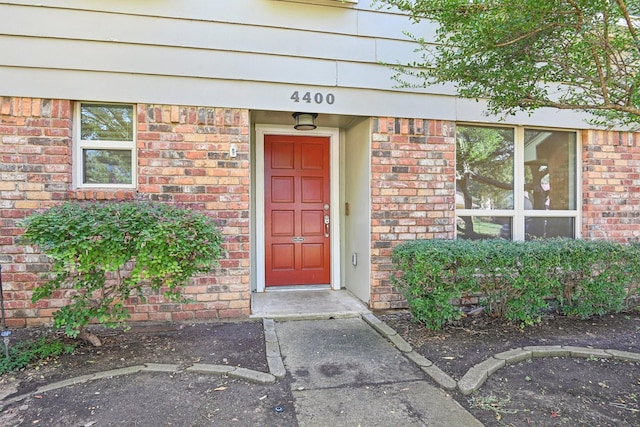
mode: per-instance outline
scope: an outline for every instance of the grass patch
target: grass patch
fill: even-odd
[[[27,367],[28,365],[56,358],[64,354],[69,354],[73,352],[75,348],[75,344],[66,344],[56,340],[53,340],[43,337],[36,341],[23,341],[9,346],[9,358],[6,358],[4,345],[2,345],[2,351],[0,354],[0,375]]]
[[[508,414],[515,414],[519,411],[515,409],[510,409],[507,407],[511,400],[509,393],[502,397],[497,396],[493,394],[490,394],[485,396],[477,395],[469,399],[470,407],[494,412],[497,420],[500,421],[503,415]]]

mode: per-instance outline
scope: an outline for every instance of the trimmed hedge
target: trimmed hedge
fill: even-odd
[[[584,318],[620,311],[635,303],[640,276],[640,244],[622,244],[603,241],[591,241],[560,239],[520,242],[497,240],[419,240],[398,245],[393,252],[393,263],[397,273],[393,283],[403,294],[414,317],[432,329],[438,329],[448,322],[460,318],[463,314],[458,305],[463,297],[477,297],[489,315],[517,321],[523,326],[539,322],[543,314],[555,310],[562,314]]]

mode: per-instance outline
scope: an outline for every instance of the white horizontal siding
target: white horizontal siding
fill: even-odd
[[[0,95],[44,97],[102,101],[151,102],[188,105],[219,106],[280,111],[306,110],[324,113],[410,117],[477,121],[491,120],[481,115],[482,104],[456,101],[451,87],[435,86],[420,90],[395,87],[393,71],[380,63],[408,62],[415,59],[414,44],[401,32],[405,30],[431,41],[435,30],[427,23],[412,25],[407,17],[397,13],[378,10],[365,0],[352,7],[338,7],[273,0],[162,0],[146,1],[60,0],[0,0]],[[304,92],[334,93],[335,104],[295,104],[289,97],[294,90]],[[564,125],[569,126],[576,121],[563,114],[537,114],[545,125],[549,115],[556,124],[562,115]],[[510,123],[532,123],[531,117],[508,118]]]
[[[242,24],[283,28],[290,28],[320,32],[358,34],[358,12],[380,13],[369,8],[365,9],[359,4],[353,9],[267,0],[180,0],[146,1],[64,0],[47,1],[32,0],[4,0],[0,3],[41,7],[118,13],[145,16],[174,18],[215,22],[241,23]]]
[[[193,49],[187,49],[100,42],[72,41],[61,39],[43,39],[7,36],[0,36],[0,51],[4,52],[0,60],[6,65],[67,70],[103,71],[121,73],[191,77],[216,79],[285,82],[331,86],[336,86],[336,68],[334,62],[292,57],[279,57],[277,63],[268,55],[221,51]],[[65,51],[73,54],[66,55]]]
[[[0,58],[0,63],[7,66],[97,72],[109,72],[298,84],[317,86],[339,86],[377,90],[398,90],[391,78],[392,72],[380,63],[380,58],[393,58],[394,52],[407,58],[414,46],[405,40],[378,38],[374,34],[389,32],[390,24],[396,23],[394,32],[401,35],[399,21],[407,17],[368,10],[358,10],[265,0],[207,1],[156,2],[143,8],[136,2],[111,3],[105,2],[62,0],[54,3],[56,7],[28,1],[0,2],[0,15],[6,23],[0,30],[0,49],[7,54]],[[386,26],[380,17],[390,19]],[[361,27],[368,36],[359,35]],[[176,2],[185,7],[176,9]]]
[[[395,73],[391,68],[377,63],[336,61],[288,56],[278,56],[276,61],[273,55],[215,50],[158,46],[62,39],[47,39],[32,37],[0,36],[0,49],[3,53],[1,61],[6,66],[68,70],[103,71],[122,73],[174,76],[300,84],[331,87],[338,86],[364,89],[401,90],[392,78]],[[429,93],[453,95],[452,87],[433,86],[428,89]],[[412,92],[427,92],[427,89],[411,89]],[[62,52],[74,52],[68,56]]]
[[[390,90],[409,91],[413,93],[424,93],[453,96],[455,93],[455,89],[453,85],[432,85],[427,88],[421,87],[422,81],[412,76],[402,75],[402,81],[407,83],[410,88],[406,88],[399,82],[392,79],[396,73],[393,69],[387,66],[380,65],[374,66],[365,66],[359,63],[352,63],[342,62],[338,64],[338,86],[360,88],[364,89],[374,87],[386,90]]]
[[[312,31],[219,22],[214,22],[97,12],[0,5],[0,16],[11,16],[11,19],[4,20],[0,32],[7,35],[20,35],[38,37],[114,42],[177,47],[186,47],[221,50],[236,52],[250,52],[289,56],[371,62],[376,61],[376,39],[368,37],[358,37],[342,34],[324,33],[320,36]]]

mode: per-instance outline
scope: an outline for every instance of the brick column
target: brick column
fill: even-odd
[[[42,274],[49,270],[48,258],[20,245],[17,239],[23,231],[18,222],[36,209],[46,208],[66,198],[66,191],[71,181],[71,160],[72,156],[71,133],[71,102],[62,100],[0,97],[0,259],[8,327],[18,327],[41,323],[50,317],[52,312],[62,305],[62,301],[41,301],[36,304],[30,303],[31,293]]]
[[[452,239],[455,235],[455,130],[454,123],[415,119],[377,118],[373,120],[371,170],[372,212],[371,309],[384,309],[406,307],[406,301],[393,287],[391,280],[392,271],[391,258],[392,249],[396,244],[415,239]]]
[[[151,296],[146,306],[132,306],[134,318],[154,320],[174,320],[242,317],[250,315],[250,249],[249,245],[250,221],[249,119],[247,110],[167,105],[150,105],[138,104],[138,191],[150,199],[176,203],[204,212],[215,219],[222,228],[225,239],[225,257],[220,262],[220,267],[210,274],[198,276],[185,290],[185,296],[196,301],[192,304],[160,304],[163,300],[160,295]],[[236,145],[237,152],[235,159],[229,156],[231,143]]]
[[[582,176],[583,208],[582,236],[586,239],[603,239],[622,242],[634,242],[640,240],[640,181],[640,133],[589,130],[582,133],[582,153],[583,159]]]

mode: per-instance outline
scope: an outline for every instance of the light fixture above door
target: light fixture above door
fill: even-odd
[[[315,121],[318,115],[317,113],[310,113],[296,112],[291,115],[295,120],[294,129],[299,130],[313,130],[317,128]]]

